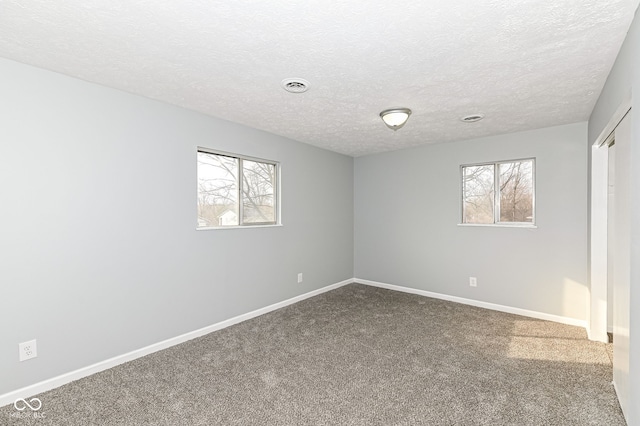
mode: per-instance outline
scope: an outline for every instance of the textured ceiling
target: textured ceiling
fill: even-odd
[[[357,156],[431,143],[451,141],[587,120],[628,29],[639,0],[408,0],[401,2],[370,0],[332,1],[256,0],[238,1],[198,0],[188,1],[166,0],[0,0],[0,56],[184,107],[342,153]],[[395,133],[385,127],[378,115],[382,109],[401,106],[414,110],[406,126]],[[310,90],[302,94],[287,93],[280,85],[283,78],[302,77],[310,82]],[[476,123],[462,123],[461,116],[483,113],[486,119]]]

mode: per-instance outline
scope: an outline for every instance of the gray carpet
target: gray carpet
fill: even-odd
[[[0,408],[0,424],[51,425],[385,425],[625,425],[612,385],[612,368],[605,344],[587,341],[584,329],[356,284],[352,284],[299,303],[40,394],[43,418],[15,418],[13,405]]]

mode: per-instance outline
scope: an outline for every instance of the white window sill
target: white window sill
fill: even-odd
[[[265,228],[282,227],[282,224],[267,224],[265,225],[253,225],[235,226],[213,227],[197,227],[195,231],[205,231],[218,230],[241,229],[246,229]]]
[[[537,225],[533,224],[507,224],[503,223],[497,224],[480,224],[464,223],[460,223],[456,226],[465,227],[482,227],[505,228],[517,228],[534,229],[538,229]]]

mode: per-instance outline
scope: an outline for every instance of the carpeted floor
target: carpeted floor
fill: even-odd
[[[356,284],[352,284],[296,304],[77,381],[37,396],[42,401],[41,418],[15,418],[13,404],[0,409],[0,424],[41,425],[454,425],[625,425],[612,385],[612,368],[605,344],[587,341],[584,329]]]

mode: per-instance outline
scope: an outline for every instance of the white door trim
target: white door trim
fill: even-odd
[[[617,126],[624,118],[632,107],[631,93],[626,99],[622,102],[592,146],[591,169],[591,204],[590,209],[591,213],[590,228],[590,291],[589,322],[588,333],[591,340],[604,342],[608,341],[607,332],[607,241],[608,237],[607,230],[608,166],[608,145]]]

